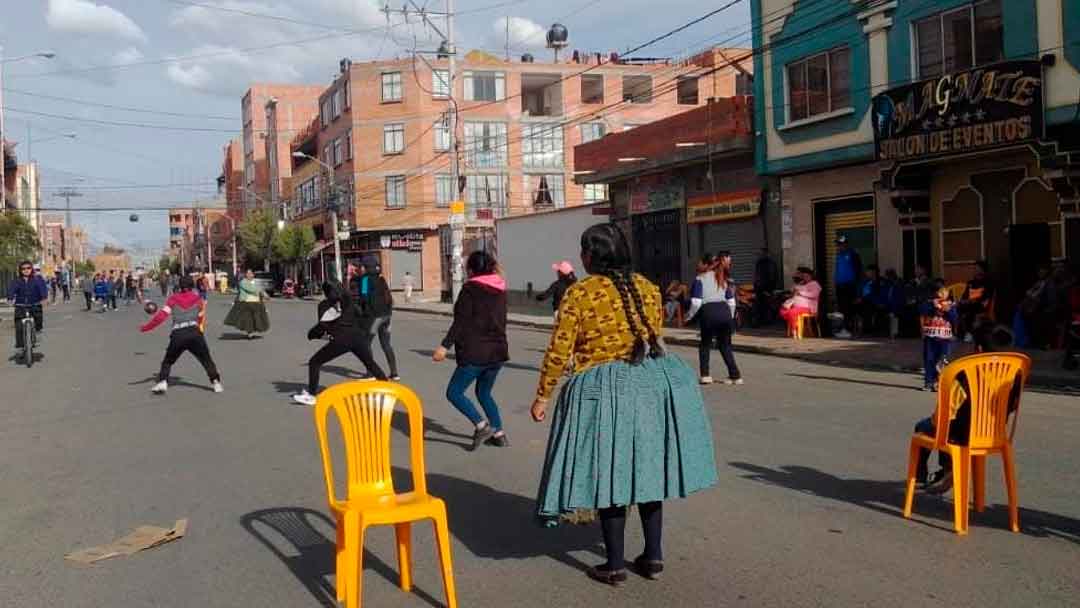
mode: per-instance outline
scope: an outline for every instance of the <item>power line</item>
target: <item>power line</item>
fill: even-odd
[[[80,117],[20,109],[4,105],[4,110],[16,113],[50,118],[110,126],[114,126],[174,131],[223,133],[235,134],[240,131],[234,129],[226,129],[210,127],[193,127],[118,121]]]
[[[74,103],[81,105],[106,108],[131,112],[177,117],[202,119],[235,121],[238,117],[203,114],[198,114],[157,110],[116,105],[58,96],[38,93],[5,87],[5,93],[13,93],[29,97]]]

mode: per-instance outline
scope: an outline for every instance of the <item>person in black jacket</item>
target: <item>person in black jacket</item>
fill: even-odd
[[[363,314],[370,327],[370,334],[373,338],[377,336],[389,367],[390,379],[397,381],[399,377],[396,358],[391,341],[391,318],[393,310],[393,300],[389,286],[381,273],[382,269],[377,261],[370,261],[363,264],[366,271],[363,275],[354,279],[354,283],[358,283],[356,291],[359,295],[359,300]]]
[[[567,261],[562,261],[552,265],[552,269],[556,274],[557,278],[546,290],[536,296],[537,301],[542,302],[549,298],[552,300],[553,313],[557,314],[559,307],[567,289],[575,283],[577,279],[574,273],[573,266]]]
[[[337,281],[323,283],[324,300],[320,301],[317,308],[318,322],[307,333],[309,341],[329,336],[330,341],[316,352],[308,362],[309,374],[307,389],[293,396],[292,400],[296,403],[307,405],[314,405],[316,401],[315,395],[318,391],[320,370],[323,365],[345,353],[352,352],[363,362],[369,374],[367,379],[387,380],[386,375],[373,359],[371,348],[371,334],[349,291]]]
[[[503,427],[498,406],[491,395],[498,373],[509,358],[506,330],[507,316],[506,283],[499,274],[496,259],[486,251],[475,251],[468,257],[466,265],[469,278],[463,287],[455,304],[453,323],[446,336],[433,355],[433,361],[440,362],[446,359],[448,348],[455,348],[457,367],[449,382],[446,393],[448,400],[476,426],[470,452],[485,444],[506,448],[509,443]],[[475,380],[476,384],[475,393],[487,419],[480,414],[465,392]]]

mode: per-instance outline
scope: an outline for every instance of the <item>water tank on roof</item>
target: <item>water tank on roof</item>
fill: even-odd
[[[554,23],[549,29],[546,36],[548,48],[558,49],[563,48],[568,45],[568,31],[566,27],[558,23]]]
[[[524,63],[534,63],[535,60],[533,55],[529,53],[526,53],[521,56],[521,62]]]
[[[140,217],[136,214],[131,214],[129,217],[129,221],[133,223],[138,222]]]

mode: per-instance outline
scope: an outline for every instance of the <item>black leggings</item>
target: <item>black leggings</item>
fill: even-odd
[[[169,377],[172,366],[186,350],[196,357],[205,370],[211,382],[220,381],[220,375],[212,358],[206,341],[200,330],[196,327],[189,327],[173,331],[159,372],[158,381],[167,381]]]
[[[618,570],[625,567],[624,533],[626,520],[626,506],[617,506],[599,509],[603,539],[607,554],[607,570]],[[644,559],[652,561],[662,561],[662,501],[639,503],[637,506],[641,520],[645,540]]]
[[[387,376],[374,360],[371,347],[371,336],[362,335],[349,338],[333,339],[317,351],[310,359],[308,363],[309,370],[308,387],[308,392],[313,395],[318,392],[320,370],[323,365],[344,354],[351,352],[361,360],[368,372],[379,380],[386,380]]]
[[[89,292],[84,292],[84,295],[86,303],[86,311],[92,310],[93,300],[93,294]]]
[[[726,365],[730,379],[738,379],[742,377],[735,360],[732,347],[732,337],[734,329],[734,325],[728,304],[723,302],[708,303],[701,308],[700,316],[699,366],[701,376],[710,376],[710,353],[715,342]]]
[[[372,331],[378,337],[381,348],[387,360],[390,376],[397,376],[398,372],[396,358],[391,341],[391,316],[376,317],[373,322]]]

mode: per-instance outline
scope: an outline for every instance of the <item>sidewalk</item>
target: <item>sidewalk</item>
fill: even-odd
[[[786,337],[780,328],[760,330],[744,330],[734,337],[734,347],[736,351],[763,355],[784,357],[833,366],[910,373],[922,373],[922,344],[920,340],[910,339],[891,340],[879,339],[846,340],[810,338],[799,341]],[[1080,394],[1080,372],[1070,372],[1061,368],[1062,351],[1024,350],[1033,360],[1031,384]],[[440,302],[395,303],[395,310],[452,317],[452,305]],[[550,330],[553,325],[553,318],[546,316],[510,312],[507,323],[514,326]],[[666,328],[664,334],[666,343],[684,346],[697,347],[699,342],[696,329],[678,329]],[[971,345],[955,344],[952,359],[972,352]]]

